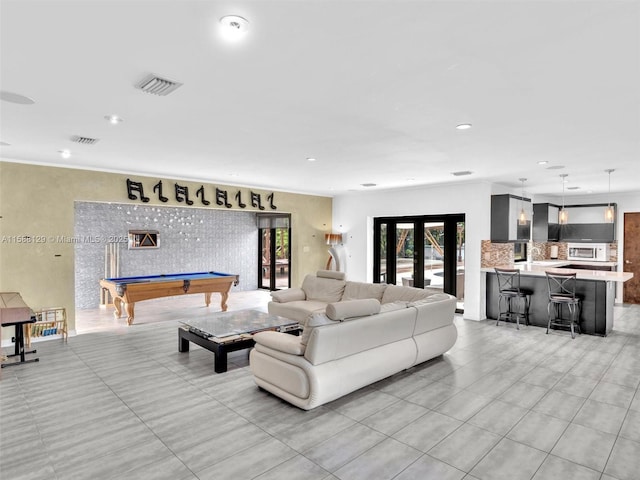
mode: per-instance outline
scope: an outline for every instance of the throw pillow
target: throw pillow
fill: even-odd
[[[331,303],[326,306],[326,314],[330,319],[343,321],[347,319],[367,316],[376,314],[380,312],[380,302],[375,299],[362,299]]]

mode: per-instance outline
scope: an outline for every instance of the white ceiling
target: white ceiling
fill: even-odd
[[[456,182],[487,181],[519,188],[525,176],[527,194],[560,194],[562,185],[559,174],[568,173],[567,192],[603,194],[609,188],[605,169],[612,168],[611,191],[640,191],[640,3],[636,1],[418,1],[296,0],[225,1],[1,0],[1,89],[33,98],[33,106],[0,101],[1,117],[2,160],[57,165],[328,195],[354,191]],[[218,18],[228,14],[241,15],[250,21],[250,30],[241,42],[229,43],[220,39]],[[185,84],[165,98],[144,93],[133,86],[151,72]],[[94,145],[80,145],[69,141],[73,134],[101,139]],[[103,118],[109,114],[120,114],[125,122],[112,127]],[[454,177],[452,171],[471,170],[472,176]],[[454,126],[472,122],[473,128],[462,132]],[[59,157],[59,149],[73,152],[67,161]]]

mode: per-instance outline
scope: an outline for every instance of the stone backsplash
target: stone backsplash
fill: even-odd
[[[499,266],[512,265],[514,261],[514,243],[496,243],[484,239],[481,243],[481,268],[490,268]],[[562,260],[567,260],[568,252],[568,243],[562,242],[529,242],[527,245],[527,251],[532,261],[539,261],[555,259]],[[611,253],[608,261],[617,262],[618,258],[617,242],[609,244]],[[553,247],[557,247],[557,257],[552,257]]]

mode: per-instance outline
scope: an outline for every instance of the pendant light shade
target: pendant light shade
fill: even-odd
[[[518,224],[522,226],[528,225],[527,224],[527,220],[526,213],[524,207],[524,199],[525,197],[524,184],[527,179],[525,178],[521,178],[519,179],[522,183],[522,201],[521,199],[522,204],[520,213],[518,217]]]
[[[567,224],[568,222],[568,213],[565,208],[565,186],[566,178],[569,174],[561,174],[560,176],[562,180],[562,207],[559,213],[559,219],[558,217],[559,224]]]
[[[605,209],[605,222],[609,223],[613,223],[615,219],[615,208],[611,204],[610,198],[611,196],[611,173],[615,171],[615,169],[608,169],[604,171],[608,174],[608,205]]]

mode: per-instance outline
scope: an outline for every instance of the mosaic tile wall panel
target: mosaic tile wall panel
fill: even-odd
[[[512,265],[514,260],[514,248],[512,243],[493,243],[487,239],[481,242],[481,251],[482,257],[481,264],[481,268],[489,268]],[[531,242],[527,244],[527,251],[533,261],[541,261],[553,259],[562,260],[567,260],[568,252],[568,244],[564,242]],[[618,256],[617,242],[610,243],[610,256],[608,261],[617,262]],[[557,252],[552,251],[552,247],[557,247]]]
[[[155,275],[165,273],[212,271],[240,274],[240,283],[231,290],[257,290],[258,261],[257,256],[258,234],[255,212],[225,211],[210,209],[147,206],[88,202],[75,202],[75,273],[76,308],[98,308],[100,301],[99,280],[105,276],[105,260],[107,243],[117,241],[119,252],[120,276]],[[157,230],[159,234],[159,249],[128,250],[128,230]]]

